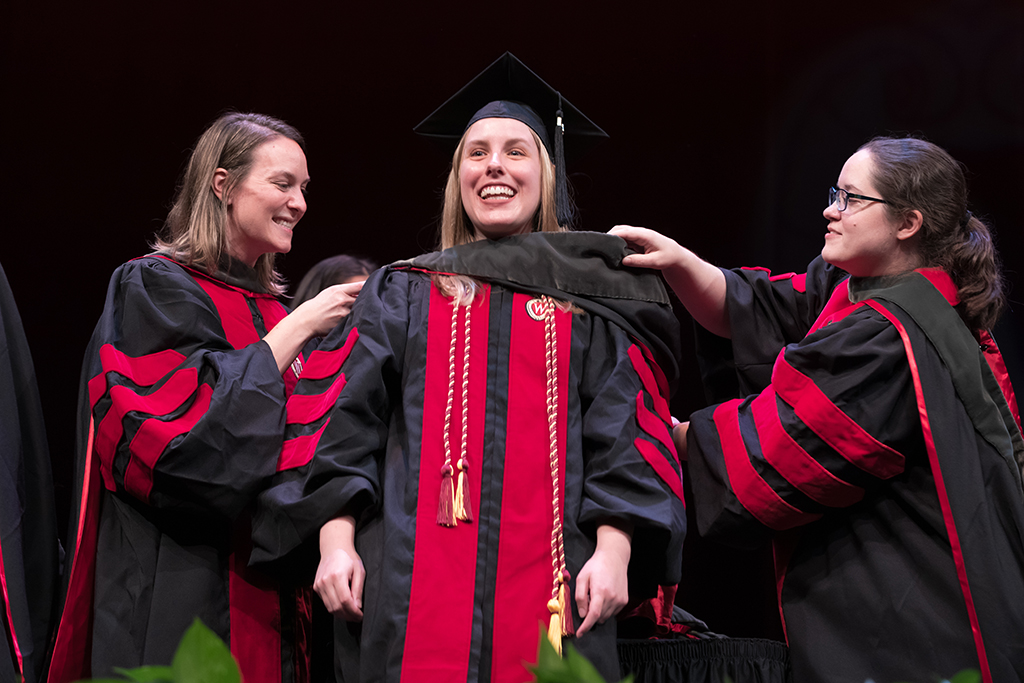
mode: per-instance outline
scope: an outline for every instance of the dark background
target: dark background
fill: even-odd
[[[585,229],[603,231],[620,222],[657,228],[722,266],[757,265],[800,272],[823,246],[825,193],[855,148],[876,134],[918,134],[943,146],[970,169],[971,210],[994,225],[1009,279],[1011,308],[996,331],[1017,386],[1024,386],[1021,203],[1024,174],[1024,2],[1015,0],[829,3],[619,2],[610,12],[597,3],[331,3],[194,2],[34,5],[18,0],[5,9],[2,65],[5,120],[2,263],[19,305],[36,366],[48,429],[61,516],[67,513],[78,376],[85,346],[100,312],[109,275],[118,264],[147,251],[147,243],[164,218],[190,147],[206,125],[226,109],[259,111],[286,119],[306,135],[310,176],[309,210],[296,231],[292,250],[278,265],[294,284],[316,260],[344,251],[387,262],[432,249],[448,159],[411,132],[414,125],[504,51],[512,51],[610,134],[612,139],[569,168]],[[775,635],[770,581],[762,557],[710,547],[690,536],[679,603],[729,635]],[[682,386],[672,406],[680,418],[703,405],[688,336]]]

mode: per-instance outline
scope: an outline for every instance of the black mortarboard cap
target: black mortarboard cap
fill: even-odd
[[[576,158],[608,135],[512,54],[506,52],[413,129],[416,133],[447,143],[452,150],[469,127],[477,121],[486,118],[510,118],[521,121],[533,130],[543,142],[556,167],[556,206],[559,224],[567,225],[572,219],[565,172],[565,157]]]

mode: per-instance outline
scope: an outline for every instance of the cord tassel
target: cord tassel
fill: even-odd
[[[459,471],[455,499],[455,515],[457,519],[466,522],[473,522],[472,507],[467,473],[468,465],[463,458],[460,458],[457,465]]]
[[[562,643],[561,608],[558,600],[554,599],[548,601],[548,608],[551,613],[548,630],[548,640],[558,655],[562,657]]]
[[[561,618],[560,628],[562,636],[567,637],[571,637],[575,636],[575,632],[569,600],[569,587],[568,572],[563,570],[562,581],[559,589],[558,596],[559,613]]]
[[[442,526],[451,527],[456,526],[455,507],[455,498],[452,475],[453,471],[450,464],[445,464],[441,469],[442,480],[437,517],[437,523]]]

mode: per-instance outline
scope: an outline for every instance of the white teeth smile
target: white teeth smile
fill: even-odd
[[[495,196],[513,197],[516,193],[513,189],[506,186],[487,186],[480,191],[480,197],[484,199]]]
[[[286,228],[292,229],[295,223],[281,219],[274,219],[273,222]]]

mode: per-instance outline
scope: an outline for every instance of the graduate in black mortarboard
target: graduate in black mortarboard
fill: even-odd
[[[678,582],[685,524],[679,464],[669,434],[668,392],[675,379],[679,328],[659,277],[622,269],[623,241],[603,234],[566,232],[570,216],[563,157],[606,135],[511,54],[505,54],[415,129],[457,145],[444,199],[440,252],[390,265],[367,280],[349,323],[334,330],[307,364],[290,405],[285,447],[294,463],[262,497],[254,525],[255,561],[276,560],[319,538],[320,553],[315,586],[328,608],[344,619],[336,621],[336,664],[343,680],[526,681],[538,650],[538,623],[558,649],[568,636],[609,680],[618,680],[615,614],[629,601],[650,596],[660,583]]]

